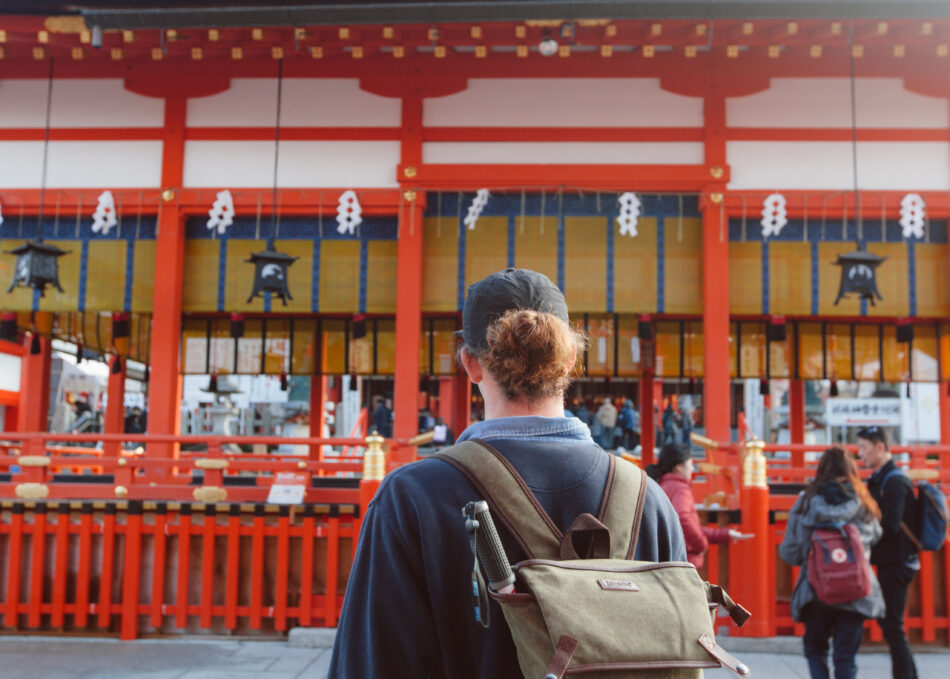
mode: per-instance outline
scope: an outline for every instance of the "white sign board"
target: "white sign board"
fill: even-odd
[[[267,503],[281,505],[298,505],[303,503],[306,491],[306,487],[308,476],[304,474],[300,474],[289,472],[280,472],[276,476],[268,494]]]
[[[899,427],[902,423],[902,408],[900,399],[869,398],[862,399],[846,398],[828,398],[825,403],[826,422],[830,426],[846,426],[861,427],[874,425],[892,427]]]

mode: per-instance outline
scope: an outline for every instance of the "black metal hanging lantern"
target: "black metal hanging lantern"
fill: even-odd
[[[869,300],[873,307],[875,303],[875,297],[879,300],[884,300],[877,287],[876,270],[887,258],[859,249],[846,254],[840,254],[834,264],[841,267],[841,276],[838,294],[835,301],[835,306],[843,298],[852,293],[858,294],[860,298]]]
[[[31,287],[40,291],[40,297],[45,296],[45,289],[47,285],[52,285],[60,292],[64,292],[58,277],[58,258],[69,253],[53,245],[47,244],[40,239],[35,241],[29,241],[17,248],[5,252],[17,256],[13,279],[7,291],[8,293],[17,287]]]
[[[260,295],[266,293],[275,295],[280,298],[285,307],[288,299],[293,299],[290,293],[288,285],[288,267],[299,258],[269,248],[257,253],[252,253],[246,262],[255,264],[255,270],[253,288],[247,302]]]

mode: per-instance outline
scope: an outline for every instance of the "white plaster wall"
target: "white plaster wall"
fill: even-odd
[[[507,79],[470,79],[466,91],[444,97],[425,99],[424,104],[424,125],[430,127],[464,126],[489,127],[703,127],[703,103],[701,99],[681,96],[661,90],[659,79],[639,78],[511,78]]]
[[[280,143],[278,186],[286,187],[397,187],[396,169],[400,159],[400,142],[376,141],[288,141]],[[269,187],[273,182],[274,143],[270,142],[188,141],[185,146],[184,185],[192,187]]]
[[[727,99],[727,126],[734,127],[850,128],[852,124],[850,82],[849,78],[772,78],[770,89],[745,97]],[[904,90],[901,78],[857,78],[855,83],[856,119],[858,128],[946,128],[950,122],[947,100],[920,95]]]
[[[162,150],[161,141],[53,141],[49,143],[47,181],[47,188],[122,188],[155,187],[160,186]],[[0,187],[7,188],[40,188],[41,182],[43,142],[39,141],[23,142],[4,142],[0,146]]]
[[[437,164],[458,164],[477,163],[502,164],[702,164],[704,159],[704,148],[702,143],[685,142],[665,143],[641,142],[477,142],[429,142],[423,144],[423,162]]]
[[[730,190],[754,189],[769,190],[849,190],[853,188],[852,150],[849,142],[727,142],[727,156],[731,171]],[[948,190],[950,186],[950,144],[931,142],[859,142],[857,151],[859,188],[866,190]]]
[[[50,119],[51,127],[102,128],[147,127],[162,127],[164,123],[164,103],[162,99],[147,97],[125,90],[122,79],[54,79]],[[0,128],[44,128],[46,116],[47,80],[29,79],[25,80],[0,80]]]
[[[10,354],[0,353],[0,390],[14,392],[19,392],[20,388],[21,358]],[[3,421],[0,417],[0,427],[2,427]]]
[[[326,127],[400,127],[402,102],[398,99],[378,96],[360,89],[358,79],[285,78],[282,87],[281,126]],[[276,120],[277,79],[257,78],[253,79],[233,79],[229,90],[212,96],[190,99],[187,108],[187,125],[197,127],[273,127]]]

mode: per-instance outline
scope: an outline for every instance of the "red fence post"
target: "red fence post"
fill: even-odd
[[[125,544],[123,568],[122,607],[120,634],[121,640],[132,640],[137,638],[138,621],[139,590],[141,574],[141,539],[143,506],[141,501],[130,501],[126,512],[125,529]]]

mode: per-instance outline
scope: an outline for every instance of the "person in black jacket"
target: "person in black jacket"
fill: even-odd
[[[913,525],[915,507],[912,481],[896,465],[889,450],[887,435],[881,427],[873,426],[858,432],[859,455],[864,464],[874,470],[868,482],[868,489],[882,511],[881,525],[884,535],[871,551],[871,564],[877,566],[878,576],[886,607],[885,617],[878,621],[890,649],[893,679],[917,679],[916,668],[904,629],[904,619],[908,587],[920,567],[916,548],[903,527]]]
[[[475,619],[472,603],[473,553],[462,515],[463,506],[481,495],[460,471],[437,455],[400,467],[386,476],[363,518],[358,547],[350,574],[329,670],[330,679],[382,677],[422,679],[500,679],[523,677],[510,631],[498,604],[491,600],[490,627],[485,630]],[[548,278],[531,270],[507,269],[470,286],[463,310],[463,346],[458,350],[461,363],[484,397],[486,419],[464,430],[458,440],[478,439],[490,443],[518,472],[551,519],[563,533],[580,513],[598,513],[608,475],[610,455],[593,442],[589,428],[577,418],[564,416],[564,395],[583,337],[570,327],[564,296]],[[635,559],[647,561],[685,561],[685,543],[677,515],[660,486],[650,480],[647,489]],[[497,532],[512,564],[526,556],[516,540],[500,522]]]

